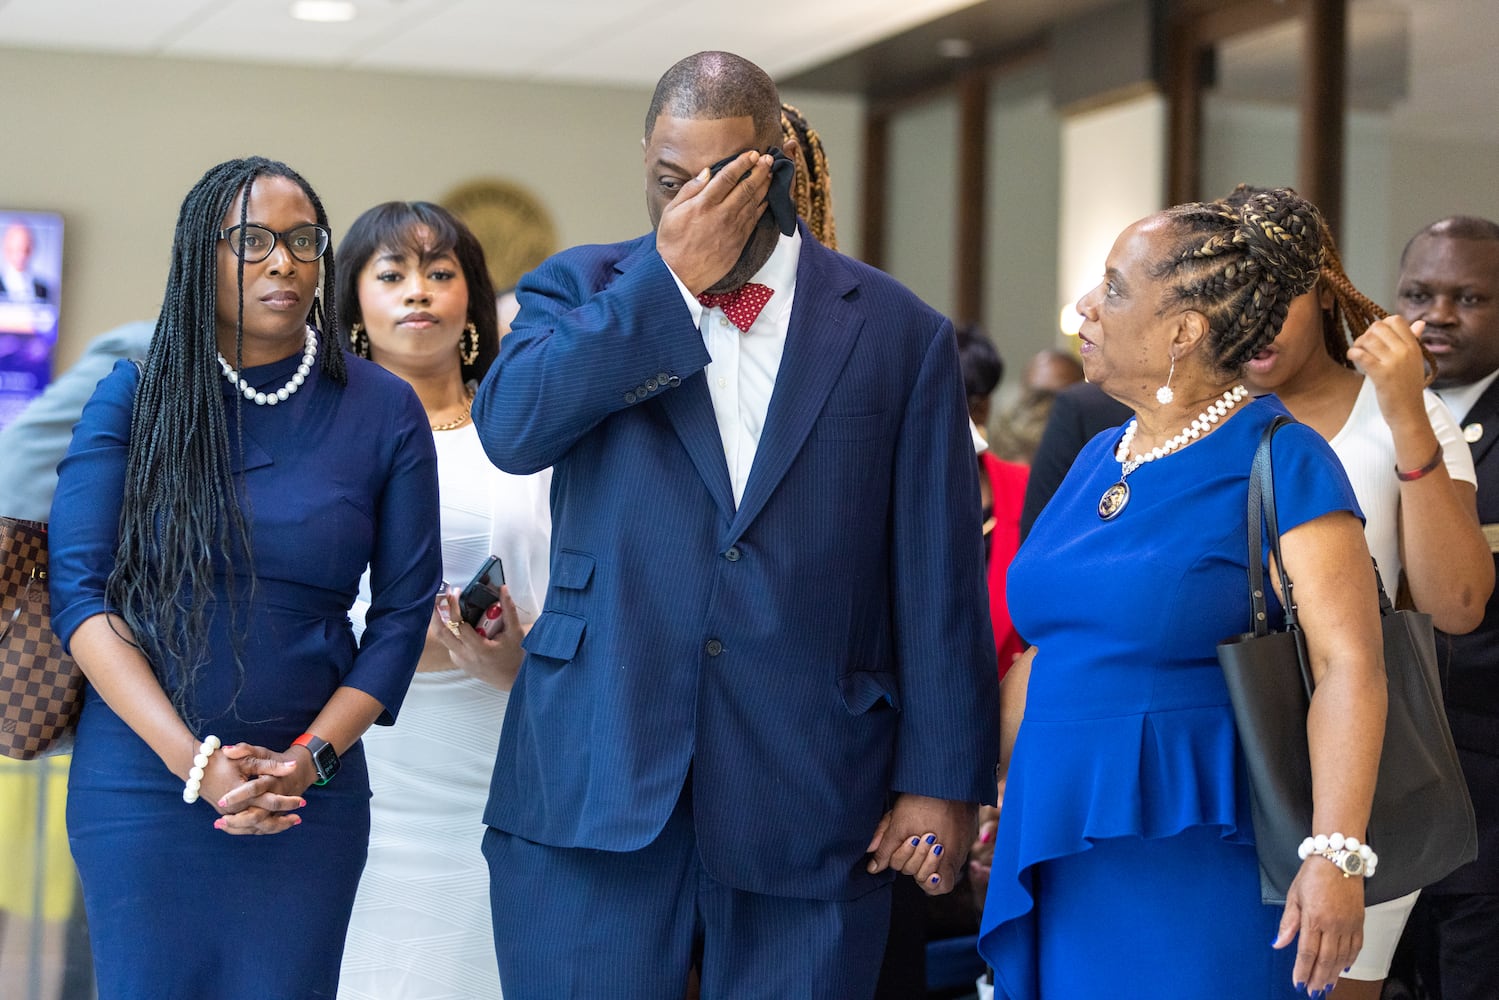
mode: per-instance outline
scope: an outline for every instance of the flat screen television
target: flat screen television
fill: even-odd
[[[58,328],[63,254],[63,219],[58,213],[0,209],[0,427],[4,425],[49,383]]]

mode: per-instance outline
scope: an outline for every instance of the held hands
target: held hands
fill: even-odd
[[[1320,856],[1306,858],[1288,893],[1288,898],[1273,947],[1279,949],[1298,941],[1292,981],[1312,996],[1332,988],[1341,973],[1349,967],[1361,949],[1363,941],[1364,896],[1363,877],[1346,877],[1341,870]]]
[[[1381,413],[1392,426],[1403,420],[1417,421],[1418,425],[1429,425],[1421,392],[1426,383],[1425,361],[1420,349],[1419,336],[1425,326],[1424,320],[1411,324],[1397,314],[1374,323],[1352,343],[1348,352],[1349,361],[1372,380]]]
[[[446,651],[454,666],[502,691],[508,691],[513,685],[524,657],[521,642],[524,632],[508,587],[501,585],[501,602],[491,607],[490,612],[498,611],[497,617],[487,615],[476,628],[466,625],[461,616],[457,588],[450,588],[447,593],[438,596],[428,631],[428,645],[436,643]]]
[[[306,805],[303,793],[316,777],[309,754],[291,749],[281,753],[245,743],[225,746],[209,760],[202,786],[202,797],[210,801],[221,814],[214,824],[216,828],[233,835],[264,835],[281,833],[301,823],[301,817],[292,811]]]
[[[770,186],[772,156],[750,150],[710,177],[706,168],[680,188],[671,202],[663,209],[657,229],[657,250],[672,271],[695,296],[721,280],[738,260],[757,222],[766,210],[765,200]]]
[[[975,835],[977,806],[972,804],[901,793],[892,809],[881,819],[867,849],[872,856],[866,870],[873,874],[889,868],[914,877],[928,895],[940,895],[952,892]]]

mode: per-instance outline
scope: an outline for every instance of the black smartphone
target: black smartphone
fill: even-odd
[[[502,563],[498,556],[490,555],[471,580],[460,593],[459,602],[461,616],[469,625],[477,627],[489,607],[501,601],[500,589],[505,581]]]

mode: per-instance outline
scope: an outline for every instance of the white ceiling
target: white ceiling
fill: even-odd
[[[0,46],[277,63],[650,87],[665,66],[693,50],[725,47],[752,59],[778,78],[791,76],[917,25],[974,5],[976,0],[373,0],[356,0],[359,16],[347,24],[312,24],[290,18],[291,0],[0,0]],[[1354,106],[1388,107],[1404,133],[1495,139],[1499,89],[1499,0],[1352,0],[1355,49],[1350,66],[1350,98]],[[1025,31],[1109,0],[998,0],[1005,27]],[[1295,48],[1278,41],[1288,29],[1260,49],[1278,55],[1258,71],[1294,80]],[[1390,57],[1376,45],[1360,45],[1361,24],[1377,24],[1393,30],[1403,51]],[[1404,78],[1380,81],[1381,73]]]
[[[777,77],[794,73],[974,3],[970,0],[757,0],[747,3],[706,0],[357,0],[358,17],[343,24],[315,24],[292,19],[289,0],[0,0],[0,46],[103,51],[121,54],[294,63],[306,65],[653,86],[663,69],[687,53],[704,49],[730,49],[751,59]],[[1044,0],[1022,0],[1022,6],[1044,6]]]

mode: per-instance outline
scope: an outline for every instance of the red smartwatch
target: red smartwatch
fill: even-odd
[[[340,762],[336,751],[330,743],[310,733],[304,733],[293,741],[293,746],[300,745],[308,748],[317,776],[315,784],[321,786],[327,784],[339,770]]]

